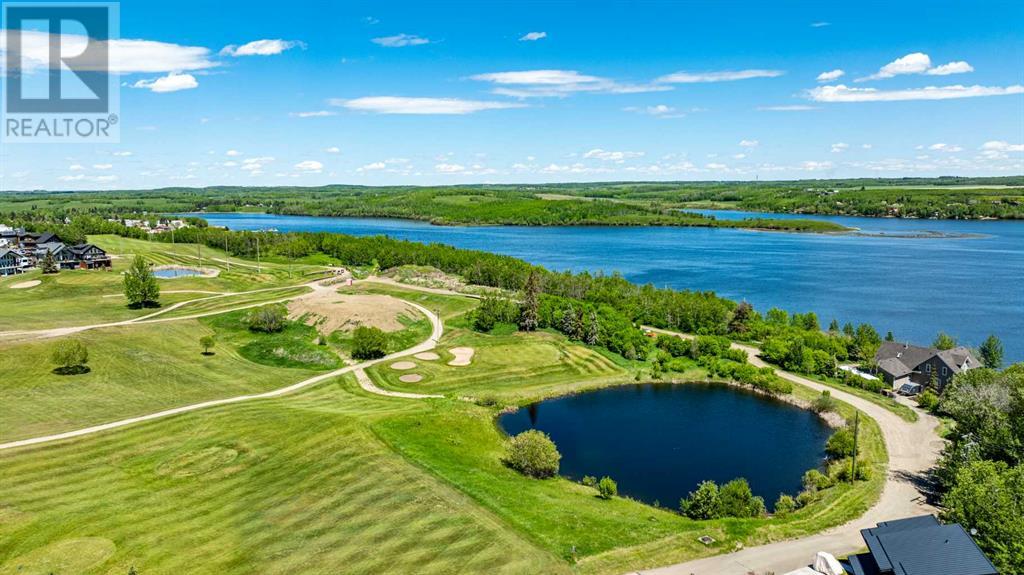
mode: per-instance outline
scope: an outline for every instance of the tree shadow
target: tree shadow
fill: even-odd
[[[205,351],[201,352],[201,355],[206,356],[211,356],[215,355],[215,352],[209,351]]]
[[[933,473],[927,471],[918,473],[905,471],[895,471],[891,473],[894,478],[908,483],[914,486],[917,490],[923,494],[927,502],[933,504],[940,498],[939,486]]]
[[[92,370],[86,365],[79,365],[77,366],[65,366],[54,368],[51,372],[57,375],[78,375],[88,373]]]

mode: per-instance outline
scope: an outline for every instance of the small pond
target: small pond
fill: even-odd
[[[816,414],[784,402],[724,384],[652,384],[619,386],[540,402],[501,416],[498,425],[511,436],[532,428],[549,433],[562,455],[561,474],[576,481],[587,475],[612,477],[618,482],[620,494],[672,508],[702,481],[710,479],[720,484],[741,476],[747,479],[754,493],[764,498],[769,510],[780,493],[798,494],[803,472],[823,464],[825,443],[832,431]]]
[[[158,278],[167,279],[171,279],[180,277],[201,276],[205,275],[201,271],[192,269],[169,268],[154,270],[153,275]]]

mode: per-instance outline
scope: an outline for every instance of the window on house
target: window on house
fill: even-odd
[[[944,367],[942,369],[942,374],[943,376],[947,375],[947,369],[948,368]]]
[[[931,372],[932,368],[933,367],[929,364],[926,364],[925,372]]]

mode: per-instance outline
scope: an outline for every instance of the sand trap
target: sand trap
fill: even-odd
[[[473,356],[475,352],[474,348],[466,347],[458,347],[448,350],[454,355],[454,359],[447,363],[452,366],[466,366],[470,365]]]
[[[39,285],[42,283],[41,280],[30,280],[17,283],[10,286],[9,285],[10,289],[26,289],[34,287]]]
[[[397,331],[405,327],[398,319],[402,316],[419,319],[423,316],[418,310],[396,298],[380,295],[359,295],[339,294],[332,290],[318,290],[310,294],[293,300],[288,305],[289,319],[297,320],[301,318],[308,325],[315,326],[323,335],[328,335],[337,330],[351,331],[360,326],[376,327],[385,331]]]
[[[428,361],[432,361],[440,359],[440,357],[437,353],[431,352],[423,352],[415,355],[414,357],[418,359]]]
[[[399,380],[405,383],[417,383],[423,380],[423,376],[418,374],[406,374],[399,377]]]
[[[412,362],[408,361],[400,361],[390,365],[391,368],[397,370],[407,370],[415,368],[416,364]]]

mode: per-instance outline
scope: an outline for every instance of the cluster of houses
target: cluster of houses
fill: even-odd
[[[176,230],[188,227],[188,223],[180,219],[159,219],[156,224],[151,226],[149,220],[141,219],[124,219],[110,218],[108,221],[120,223],[127,227],[140,229],[150,234],[159,233]]]
[[[52,255],[55,262],[60,269],[94,269],[111,267],[111,259],[105,251],[95,245],[89,244],[68,245],[53,233],[31,233],[22,228],[13,228],[0,224],[0,276],[13,275],[40,266],[48,254]]]

